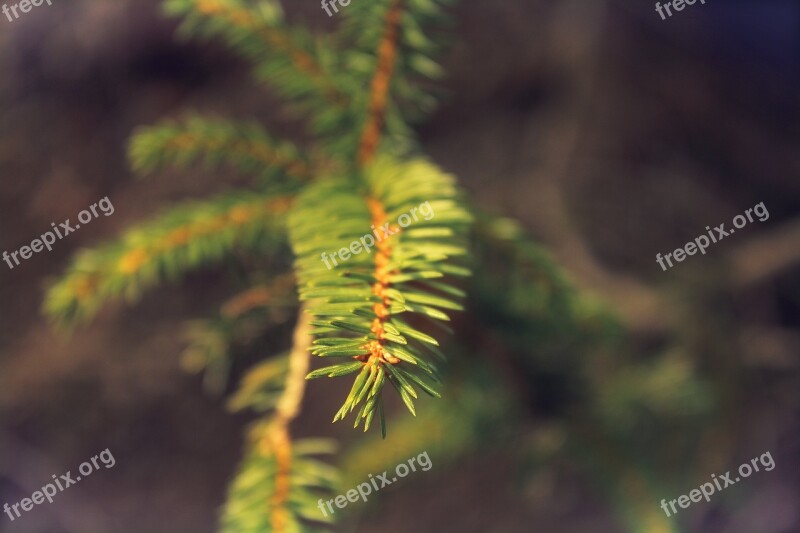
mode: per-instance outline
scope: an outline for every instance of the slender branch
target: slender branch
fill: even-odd
[[[299,414],[302,400],[305,390],[306,382],[305,378],[309,371],[310,359],[311,333],[311,317],[304,305],[300,310],[297,323],[293,337],[293,346],[289,358],[289,372],[286,380],[287,385],[277,405],[275,421],[286,426]]]
[[[376,70],[372,80],[367,119],[361,138],[358,158],[361,165],[366,165],[375,155],[385,120],[389,97],[389,91],[392,78],[395,69],[403,10],[404,0],[394,0],[387,11],[384,34],[378,49],[378,61]]]
[[[300,310],[293,338],[293,346],[289,356],[289,369],[284,390],[278,402],[273,419],[267,427],[261,443],[263,452],[273,454],[276,460],[277,470],[275,480],[275,491],[270,500],[272,531],[276,533],[285,532],[289,521],[290,511],[287,507],[291,488],[292,443],[288,425],[299,414],[305,390],[306,376],[310,366],[311,324],[311,317],[303,305]]]

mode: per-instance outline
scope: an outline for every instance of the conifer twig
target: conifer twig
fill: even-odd
[[[226,5],[218,0],[198,0],[196,5],[202,14],[211,17],[217,17],[225,20],[232,24],[255,32],[269,45],[287,54],[299,71],[307,74],[333,103],[339,106],[345,101],[344,95],[334,86],[330,83],[329,78],[325,73],[314,56],[296,45],[287,34],[272,26],[264,26],[249,10]]]
[[[207,202],[192,202],[131,229],[115,242],[78,255],[63,278],[49,290],[44,307],[48,314],[66,324],[93,316],[104,302],[120,296],[135,297],[143,290],[177,273],[187,271],[204,263],[216,260],[235,249],[246,249],[261,241],[260,235],[268,228],[275,228],[292,204],[291,198],[286,196],[267,197],[256,194],[222,196]]]
[[[193,116],[183,123],[171,122],[142,130],[131,145],[130,152],[134,168],[141,172],[152,172],[163,160],[171,160],[184,164],[200,158],[204,154],[207,159],[218,158],[241,166],[252,161],[266,168],[276,168],[301,181],[308,181],[314,176],[309,163],[303,159],[295,148],[287,143],[270,145],[265,135],[252,127],[248,130],[236,131],[231,123]]]

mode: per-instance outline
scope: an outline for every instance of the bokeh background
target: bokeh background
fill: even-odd
[[[357,481],[427,449],[434,464],[348,513],[339,530],[370,532],[547,532],[690,531],[740,533],[800,532],[800,83],[800,5],[790,0],[708,0],[662,21],[651,3],[628,0],[462,0],[454,10],[453,44],[444,57],[447,95],[439,111],[417,129],[428,156],[457,177],[482,209],[514,218],[549,254],[575,291],[613,318],[612,341],[579,340],[570,327],[522,331],[479,295],[470,301],[482,311],[464,317],[448,352],[470,362],[454,364],[458,403],[436,410],[430,401],[431,427],[402,421],[388,443],[328,424],[330,405],[341,396],[340,386],[313,383],[294,431],[301,435],[333,435],[342,439],[341,462],[346,479]],[[213,311],[230,289],[225,273],[209,269],[146,295],[137,306],[109,305],[95,321],[67,336],[57,334],[39,312],[45,288],[78,249],[99,243],[175,201],[205,196],[248,181],[226,170],[165,173],[143,179],[134,178],[126,163],[126,141],[134,129],[186,109],[262,120],[273,133],[303,141],[302,127],[269,92],[253,84],[246,65],[218,43],[182,42],[174,37],[175,22],[160,17],[157,0],[55,0],[12,23],[0,17],[0,250],[14,250],[106,195],[114,203],[115,215],[100,218],[12,271],[0,263],[0,502],[13,503],[108,447],[117,465],[93,475],[13,523],[2,516],[0,532],[212,532],[241,453],[243,430],[253,417],[226,412],[224,400],[203,390],[202,378],[182,371],[183,323]],[[777,465],[664,522],[659,505],[769,449]],[[664,273],[654,259],[762,201],[771,215]],[[284,1],[291,19],[324,33],[335,26],[315,0]],[[264,341],[274,349],[289,342],[285,335]],[[499,302],[516,297],[495,287]],[[472,327],[479,318],[493,328]]]

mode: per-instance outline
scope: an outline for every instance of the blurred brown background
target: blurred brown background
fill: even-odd
[[[738,392],[748,408],[740,421],[742,446],[751,457],[771,449],[777,468],[750,481],[757,497],[696,531],[787,533],[800,530],[800,379],[800,150],[800,4],[788,1],[714,1],[690,7],[663,22],[649,2],[585,0],[464,0],[457,7],[456,43],[444,59],[449,95],[440,111],[418,130],[433,160],[456,175],[484,208],[514,216],[554,253],[576,283],[610,302],[643,345],[664,342],[664,331],[673,326],[693,336],[698,326],[714,328],[719,316],[737,328],[718,332],[753,374],[751,386]],[[74,251],[106,239],[170,201],[203,196],[247,179],[213,172],[180,172],[134,180],[125,163],[125,144],[132,130],[186,108],[263,120],[274,133],[297,138],[302,128],[251,80],[244,64],[218,45],[175,40],[173,22],[161,18],[156,0],[56,0],[12,23],[0,17],[0,250],[14,250],[106,195],[114,204],[115,214],[97,220],[11,271],[0,262],[0,502],[13,503],[107,447],[118,461],[15,522],[0,519],[0,532],[211,532],[241,450],[241,434],[248,417],[228,415],[219,399],[204,394],[198,378],[180,371],[178,323],[211,308],[226,291],[225,279],[217,272],[194,273],[185,284],[149,293],[137,307],[109,306],[94,323],[67,337],[57,336],[38,312],[46,281],[62,272]],[[390,495],[380,502],[382,519],[367,518],[358,531],[621,531],[620,526],[597,494],[572,479],[534,506],[491,498],[492,489],[514,478],[500,455],[472,458],[458,469],[429,472],[412,494]],[[654,255],[667,252],[763,200],[771,216],[663,273]],[[325,31],[333,25],[314,0],[285,2],[291,17]],[[327,419],[324,389],[310,388],[300,433]],[[423,505],[422,522],[408,522],[405,505]],[[691,315],[699,298],[709,299],[711,316]]]

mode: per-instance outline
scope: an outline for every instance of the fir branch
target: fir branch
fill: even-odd
[[[289,218],[290,237],[296,254],[301,297],[315,318],[315,334],[325,336],[315,341],[312,352],[320,357],[347,358],[344,362],[325,367],[309,374],[308,378],[357,374],[353,387],[333,421],[342,419],[358,408],[355,424],[369,428],[375,414],[380,411],[383,386],[388,383],[395,387],[409,410],[414,414],[418,389],[434,397],[438,396],[438,372],[431,355],[439,358],[438,341],[399,317],[404,313],[434,320],[450,320],[442,309],[462,309],[456,301],[461,291],[438,279],[450,275],[466,275],[470,272],[453,262],[467,253],[463,246],[464,232],[471,219],[459,202],[459,193],[452,180],[427,162],[418,161],[404,164],[383,156],[366,169],[366,194],[353,191],[350,181],[328,180],[313,184],[301,195]],[[376,242],[374,256],[371,250],[351,257],[346,263],[329,270],[322,263],[319,253],[344,247],[370,231],[370,227],[384,227],[388,223],[389,230],[400,234]],[[414,222],[414,226],[403,230],[394,222],[402,214],[412,212],[426,198],[432,217]],[[321,232],[317,220],[329,223]]]
[[[223,162],[236,167],[246,173],[255,173],[267,178],[285,175],[299,182],[312,179],[313,173],[309,162],[292,143],[276,142],[257,123],[241,123],[191,114],[181,121],[168,120],[158,125],[140,129],[134,135],[129,147],[129,157],[135,171],[142,173],[148,173],[168,165],[183,167],[202,161],[208,165],[214,165]]]
[[[275,142],[259,127],[196,117],[143,130],[130,147],[134,167],[149,172],[164,164],[227,163],[246,171],[292,177],[294,189],[305,187],[298,204],[285,197],[245,194],[186,205],[126,233],[118,242],[80,254],[61,281],[50,290],[44,307],[49,315],[67,322],[90,317],[108,300],[122,295],[134,300],[142,290],[197,267],[223,259],[239,250],[274,251],[281,245],[285,214],[290,207],[291,243],[297,257],[295,270],[303,304],[290,355],[259,363],[245,378],[229,407],[275,411],[254,427],[243,464],[231,487],[223,518],[223,532],[317,531],[317,524],[331,520],[317,512],[315,489],[330,490],[336,481],[331,467],[309,457],[330,450],[328,443],[292,440],[288,426],[298,414],[307,378],[359,374],[334,421],[355,410],[355,424],[368,429],[377,412],[385,435],[382,404],[384,384],[391,383],[413,415],[419,390],[437,398],[441,384],[435,359],[443,359],[438,340],[423,330],[426,320],[447,321],[449,310],[460,310],[463,293],[448,278],[471,274],[460,262],[467,254],[464,236],[471,221],[452,178],[426,162],[379,157],[383,136],[391,138],[396,155],[411,132],[399,108],[403,102],[422,108],[428,95],[412,86],[411,77],[420,74],[434,78],[438,67],[426,57],[430,42],[420,29],[438,11],[438,0],[378,0],[351,6],[352,14],[374,13],[340,34],[357,44],[337,51],[330,39],[315,39],[308,31],[287,26],[278,0],[249,3],[239,0],[164,0],[166,13],[183,17],[182,30],[217,37],[254,62],[258,76],[274,85],[280,94],[310,114],[312,133],[318,134],[332,161],[327,169],[313,167],[292,144]],[[368,233],[370,224],[400,230],[394,239],[378,242],[376,249],[327,272],[317,255]],[[226,303],[219,322],[238,323],[256,315],[248,313],[270,302],[270,289],[257,288]],[[401,230],[391,222],[418,206],[423,202],[436,214]],[[354,178],[309,180],[313,175],[356,163],[361,167]],[[309,373],[309,351],[317,356],[339,358],[345,362]],[[228,337],[207,339],[214,359],[226,350]]]
[[[92,317],[107,300],[122,296],[133,301],[145,289],[167,279],[174,279],[188,270],[213,262],[217,262],[238,249],[263,249],[264,245],[278,246],[283,219],[291,203],[287,197],[237,193],[208,201],[187,203],[126,232],[119,241],[80,253],[73,261],[67,272],[47,293],[44,306],[46,314],[66,324]]]
[[[310,36],[298,29],[291,29],[285,26],[283,12],[279,2],[275,0],[269,0],[261,3],[258,8],[244,4],[238,0],[167,0],[164,5],[168,15],[185,17],[184,31],[198,30],[204,34],[222,36],[231,47],[257,62],[259,74],[287,94],[293,95],[315,93],[325,98],[328,105],[342,107],[348,101],[345,95],[332,81],[333,77],[330,71],[322,66],[317,55],[312,49]],[[308,87],[299,87],[302,81]]]

